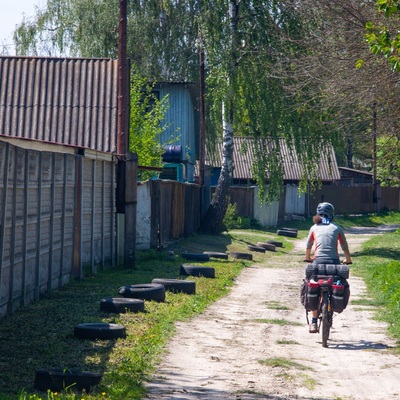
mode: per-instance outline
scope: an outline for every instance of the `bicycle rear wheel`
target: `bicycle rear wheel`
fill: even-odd
[[[329,320],[328,304],[328,300],[327,296],[324,296],[322,307],[322,344],[323,348],[328,346],[327,342],[329,338],[331,323]]]

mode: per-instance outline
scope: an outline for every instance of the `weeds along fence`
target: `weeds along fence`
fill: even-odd
[[[62,286],[74,278],[82,277],[84,267],[88,267],[94,273],[98,266],[113,265],[117,258],[115,204],[116,163],[110,154],[96,153],[82,155],[74,154],[72,149],[69,153],[59,153],[35,150],[18,147],[0,140],[0,318],[19,307],[39,298],[41,294]]]

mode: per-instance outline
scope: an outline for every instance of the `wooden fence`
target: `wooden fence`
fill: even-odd
[[[282,194],[280,201],[279,215],[277,221],[283,221],[286,216],[295,214],[307,216],[315,213],[318,203],[328,201],[335,205],[336,214],[359,214],[376,213],[378,205],[373,202],[373,190],[372,186],[355,186],[351,187],[343,186],[324,186],[312,193],[299,195],[295,186],[290,185],[285,188]],[[231,203],[236,204],[239,216],[250,217],[257,217],[255,212],[257,199],[252,188],[238,187],[231,187]],[[400,188],[395,188],[381,187],[379,190],[379,204],[381,210],[400,210]]]
[[[317,207],[318,203],[325,201],[331,202],[335,207],[336,214],[359,214],[376,213],[378,210],[378,204],[373,202],[373,188],[370,184],[369,186],[355,186],[351,187],[343,186],[325,186],[317,190],[308,197],[309,201],[309,213],[313,215]],[[400,210],[400,188],[379,187],[378,192],[380,210]]]
[[[183,183],[170,180],[153,180],[139,184],[138,188],[137,229],[137,249],[162,248],[172,241],[189,236],[193,233],[200,227],[201,217],[201,187],[195,184]]]
[[[115,202],[116,164],[110,155],[103,154],[103,159],[99,159],[99,155],[85,156],[72,153],[58,153],[21,148],[0,140],[0,318],[22,305],[39,298],[40,294],[62,286],[74,278],[82,278],[84,266],[94,273],[98,265],[114,265],[116,258],[116,225]]]

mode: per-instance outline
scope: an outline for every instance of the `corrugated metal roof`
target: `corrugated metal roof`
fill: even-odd
[[[272,141],[262,140],[256,142],[254,138],[246,137],[234,137],[234,152],[233,156],[234,164],[234,170],[233,175],[234,179],[247,180],[254,180],[253,170],[252,168],[256,158],[256,150],[259,151],[260,149],[266,153],[275,147]],[[284,169],[284,180],[289,181],[300,181],[303,175],[303,170],[294,151],[291,152],[285,141],[281,138],[280,143],[280,151]],[[323,181],[330,181],[339,180],[340,176],[333,148],[330,148],[329,155],[321,154],[318,172],[319,178]],[[212,166],[217,167],[221,166],[223,148],[222,143],[218,143],[214,160],[210,154],[208,158]],[[258,143],[258,150],[254,147]]]
[[[51,58],[27,57],[0,57],[0,136],[14,137],[68,145],[107,152],[116,152],[118,117],[117,103],[118,99],[117,61],[109,59]]]

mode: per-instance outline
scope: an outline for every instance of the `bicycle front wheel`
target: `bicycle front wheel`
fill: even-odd
[[[329,338],[330,328],[329,314],[328,307],[328,300],[327,295],[324,299],[322,306],[322,344],[323,348],[328,346],[327,342]]]

